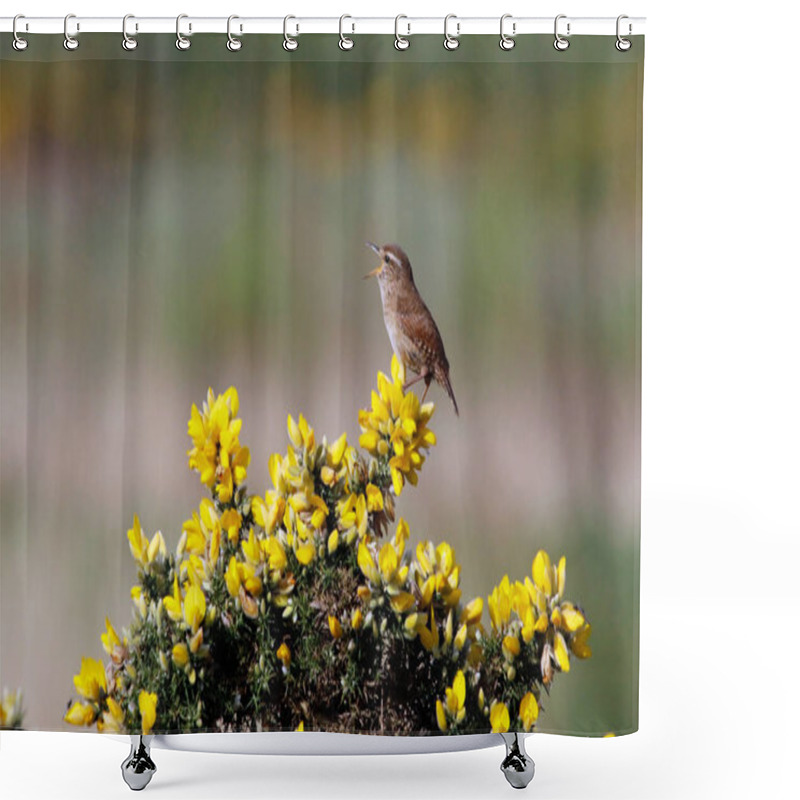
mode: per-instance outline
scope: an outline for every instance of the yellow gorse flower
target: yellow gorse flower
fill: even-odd
[[[532,562],[531,578],[526,577],[524,583],[518,581],[511,583],[506,575],[488,597],[489,614],[493,631],[502,636],[502,652],[509,665],[519,656],[523,645],[530,645],[538,634],[543,643],[540,670],[544,685],[551,683],[555,668],[566,673],[570,668],[569,650],[581,659],[591,655],[588,639],[591,630],[581,609],[563,598],[566,578],[566,560],[563,556],[557,565],[552,564],[547,552],[539,550]]]
[[[22,701],[22,692],[18,690],[14,691],[4,688],[0,697],[0,729],[10,729],[21,727],[23,718]]]
[[[525,694],[520,703],[519,716],[525,731],[530,731],[538,718],[539,709],[537,697],[530,691]]]
[[[429,541],[418,543],[416,550],[416,558],[412,565],[419,598],[419,608],[426,609],[436,596],[447,608],[452,608],[460,602],[461,591],[459,587],[461,566],[456,563],[454,550],[447,542],[443,542],[436,547]]]
[[[391,367],[391,379],[379,371],[377,380],[378,392],[373,391],[371,409],[359,411],[359,423],[362,432],[358,443],[376,459],[386,461],[390,469],[395,496],[399,496],[406,482],[416,485],[418,480],[418,472],[425,460],[423,453],[436,444],[435,434],[427,426],[434,410],[433,402],[421,405],[416,394],[412,392],[404,393],[405,368],[393,355]]]
[[[287,670],[291,662],[291,653],[289,648],[286,643],[282,643],[277,650],[276,654],[278,658]]]
[[[139,692],[138,701],[138,705],[141,717],[142,730],[142,734],[146,735],[150,734],[155,723],[156,717],[156,708],[158,699],[156,694],[147,692],[143,690]]]
[[[509,712],[505,703],[501,701],[494,701],[491,706],[490,711],[490,722],[493,733],[502,733],[509,731],[510,721]]]
[[[82,698],[97,703],[106,692],[106,675],[104,666],[101,661],[95,659],[83,657],[81,663],[81,668],[79,674],[75,675],[73,679],[75,689]]]
[[[193,403],[187,431],[192,440],[194,446],[188,451],[189,467],[200,473],[201,481],[224,503],[230,503],[236,488],[245,482],[250,459],[249,449],[241,446],[238,439],[242,423],[237,417],[239,403],[236,388],[230,387],[227,391],[217,397],[209,387],[207,398],[203,405],[202,413]]]
[[[159,530],[149,542],[142,529],[138,516],[134,515],[133,527],[127,533],[131,552],[136,562],[147,571],[150,565],[158,558],[166,558],[166,546],[162,535]]]

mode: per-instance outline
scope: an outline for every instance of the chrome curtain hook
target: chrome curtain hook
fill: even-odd
[[[631,40],[623,37],[621,34],[621,21],[630,18],[626,15],[621,15],[617,18],[616,25],[616,36],[617,40],[615,46],[618,51],[625,52],[631,48],[632,44]],[[628,27],[628,35],[631,35],[632,31],[632,26],[629,22]]]
[[[554,46],[557,51],[564,51],[569,47],[570,43],[568,39],[562,36],[559,32],[559,21],[562,19],[567,19],[567,15],[560,14],[555,17],[554,28]],[[571,35],[571,24],[567,21],[567,36]]]
[[[509,14],[504,14],[500,19],[500,38],[499,45],[502,50],[507,51],[513,49],[515,45],[515,39],[513,38],[516,34],[516,24],[513,20],[513,15]],[[511,35],[505,34],[505,21],[508,19],[512,19],[512,31]]]
[[[66,50],[70,51],[74,51],[79,45],[78,39],[70,34],[68,28],[69,20],[77,18],[75,14],[67,14],[64,19],[64,40],[63,45]],[[79,23],[76,23],[76,33],[80,31]]]
[[[354,40],[344,35],[343,29],[344,21],[347,19],[353,20],[349,14],[343,14],[339,20],[339,46],[341,50],[346,51],[352,49],[354,46]],[[355,29],[355,24],[351,22],[351,33],[354,33]]]
[[[394,46],[399,51],[406,51],[410,46],[410,39],[400,35],[399,30],[399,24],[401,19],[409,19],[406,15],[402,14],[395,17],[395,39]],[[407,36],[411,36],[411,28],[410,23],[407,23]]]
[[[19,14],[14,16],[12,25],[13,39],[12,46],[17,51],[24,51],[28,46],[28,41],[20,36],[17,29],[19,19],[25,19],[25,15]],[[27,23],[26,25],[26,31],[27,29]]]
[[[123,18],[122,25],[122,47],[127,51],[131,51],[137,48],[138,42],[134,34],[132,37],[127,31],[127,23],[129,19],[135,19],[134,15],[130,14],[126,14]],[[136,24],[134,29],[138,31],[138,24]]]
[[[188,14],[179,14],[176,19],[176,48],[182,51],[187,50],[191,45],[190,39],[183,35],[181,31],[181,19],[188,19]],[[189,31],[191,34],[191,23],[189,23]]]
[[[459,39],[460,33],[460,22],[459,22],[456,14],[447,14],[444,20],[444,38],[443,47],[449,51],[454,51],[459,47],[460,43]],[[456,34],[454,35],[450,34],[448,30],[448,24],[451,19],[456,19]]]
[[[236,15],[232,15],[228,17],[227,28],[227,34],[228,40],[226,45],[230,52],[236,52],[242,48],[242,42],[240,38],[232,33],[232,21],[240,18]],[[242,28],[240,24],[240,34],[242,30]]]
[[[296,20],[296,17],[292,15],[288,15],[284,18],[283,29],[283,33],[284,37],[283,48],[288,51],[293,51],[297,49],[299,45],[297,39],[289,35],[288,30],[288,24],[289,20]],[[296,23],[296,36],[299,32],[299,24]]]

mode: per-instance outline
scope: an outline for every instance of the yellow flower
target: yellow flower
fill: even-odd
[[[367,508],[369,512],[378,512],[383,510],[384,507],[382,491],[377,487],[371,483],[367,485],[366,490]]]
[[[22,692],[18,690],[14,691],[7,689],[3,689],[0,699],[0,729],[4,728],[11,729],[21,727],[23,718],[22,701]]]
[[[359,630],[363,623],[363,615],[361,609],[354,609],[351,616],[351,627],[355,630]]]
[[[174,621],[178,621],[183,617],[181,590],[179,586],[177,572],[174,577],[173,588],[173,594],[163,598],[163,605],[169,616]]]
[[[250,459],[249,449],[241,446],[238,438],[241,428],[241,420],[236,418],[239,403],[236,388],[230,387],[227,391],[217,397],[209,387],[207,399],[201,412],[193,404],[187,431],[193,442],[193,448],[188,451],[189,468],[200,473],[201,481],[218,496],[222,503],[230,503],[235,489],[245,481]]]
[[[107,710],[103,712],[102,717],[97,720],[98,732],[114,733],[118,733],[122,731],[124,719],[124,711],[118,702],[113,697],[106,697]]]
[[[95,721],[96,715],[96,707],[91,703],[82,703],[75,700],[68,710],[64,718],[67,723],[78,726],[86,726],[90,725]]]
[[[81,661],[81,668],[79,674],[74,676],[73,681],[78,694],[84,699],[97,703],[101,697],[101,692],[104,696],[106,692],[106,680],[105,669],[102,663],[98,660],[84,657]]]
[[[172,650],[172,660],[177,666],[181,668],[185,667],[189,660],[189,650],[186,644],[182,642],[175,645]]]
[[[142,722],[142,735],[147,735],[151,733],[156,717],[157,695],[154,693],[149,693],[143,690],[139,692],[138,700],[138,704]]]
[[[196,633],[204,619],[206,610],[206,601],[202,590],[195,585],[191,585],[187,591],[184,600],[184,608],[183,613],[185,621],[193,633]]]
[[[302,414],[300,414],[297,424],[291,415],[288,415],[287,426],[289,437],[294,447],[298,449],[303,449],[308,452],[315,450],[315,441],[314,430],[310,427]]]
[[[463,672],[459,670],[455,677],[451,688],[446,688],[446,705],[448,713],[459,722],[463,720],[466,712],[464,707],[465,697],[465,680]]]
[[[166,558],[166,546],[162,535],[160,531],[155,534],[152,541],[148,541],[142,530],[138,516],[134,514],[134,525],[127,533],[131,552],[136,562],[146,570],[158,557]]]
[[[519,716],[525,731],[530,731],[538,717],[539,709],[538,702],[533,693],[529,691],[522,699],[520,703]]]
[[[418,478],[417,473],[424,463],[426,457],[421,453],[437,443],[435,435],[427,426],[434,410],[434,403],[428,403],[421,406],[416,393],[404,393],[405,369],[393,355],[391,369],[391,380],[380,371],[377,378],[378,392],[372,392],[372,409],[359,411],[359,423],[362,432],[359,439],[360,446],[369,452],[374,458],[388,462],[395,494],[399,496],[406,482],[416,485]]]
[[[437,698],[436,703],[436,714],[437,724],[439,728],[442,732],[446,732],[448,728],[444,707],[441,700]]]
[[[229,541],[235,545],[238,543],[242,520],[240,513],[236,509],[230,508],[224,511],[220,520],[220,524],[222,528],[226,533]]]
[[[490,713],[490,721],[493,733],[500,733],[507,732],[509,728],[510,722],[509,712],[506,704],[500,701],[494,701],[491,706]]]
[[[282,663],[284,667],[288,669],[291,662],[291,653],[289,648],[286,643],[282,643],[279,647],[276,652],[277,657]]]
[[[342,628],[340,623],[338,619],[332,615],[328,615],[328,623],[330,631],[334,639],[339,639],[342,635]]]
[[[572,651],[578,658],[585,659],[591,657],[592,651],[588,641],[591,631],[591,625],[587,623],[580,629],[572,639],[570,643],[570,647]]]
[[[516,636],[506,635],[503,640],[502,645],[502,650],[507,661],[511,661],[520,654],[520,644],[519,640]]]
[[[460,579],[460,566],[456,563],[454,550],[446,541],[435,547],[430,541],[418,543],[416,550],[416,559],[413,565],[414,575],[419,593],[419,606],[422,610],[429,605],[435,596],[449,608],[455,607],[461,598]]]
[[[105,652],[111,655],[115,647],[120,647],[121,643],[119,637],[107,616],[105,619],[106,629],[106,633],[101,635],[102,644]]]

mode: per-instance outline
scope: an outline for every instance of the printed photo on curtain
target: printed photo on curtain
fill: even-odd
[[[611,36],[578,36],[561,52],[549,36],[526,36],[504,51],[495,36],[464,36],[456,50],[443,49],[441,36],[418,37],[403,51],[387,36],[361,36],[346,50],[335,35],[308,36],[291,52],[276,35],[248,36],[237,51],[219,34],[196,36],[183,52],[170,34],[152,34],[127,51],[116,34],[86,34],[73,52],[56,36],[38,37],[20,51],[2,34],[0,82],[0,380],[0,625],[1,727],[145,734],[299,731],[424,736],[540,731],[593,737],[629,733],[638,727],[642,91],[644,40],[621,52]]]

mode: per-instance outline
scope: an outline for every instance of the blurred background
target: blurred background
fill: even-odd
[[[537,728],[544,731],[596,734],[637,728],[638,622],[641,51],[622,60],[607,40],[595,51],[591,39],[556,55],[549,36],[538,46],[506,53],[475,36],[448,54],[433,37],[398,55],[386,38],[371,37],[343,55],[332,37],[313,37],[289,57],[273,37],[259,37],[232,57],[217,36],[198,41],[184,54],[165,36],[152,53],[123,54],[117,36],[102,37],[65,61],[59,38],[35,49],[50,56],[3,61],[0,77],[0,259],[0,682],[25,690],[26,728],[59,729],[82,654],[99,658],[105,615],[120,629],[130,620],[129,590],[136,576],[125,534],[137,512],[148,536],[160,528],[171,548],[203,494],[198,478],[186,467],[186,419],[208,389],[239,388],[242,441],[252,449],[248,488],[264,493],[269,453],[286,448],[285,415],[303,413],[321,436],[358,438],[357,413],[392,356],[376,285],[360,278],[377,264],[364,241],[399,242],[410,255],[416,281],[442,332],[461,418],[438,387],[431,387],[437,440],[416,486],[403,493],[396,508],[410,523],[413,539],[448,540],[461,561],[464,598],[488,593],[502,577],[525,578],[537,548],[567,559],[567,596],[583,606],[593,626],[593,657],[557,679]]]

